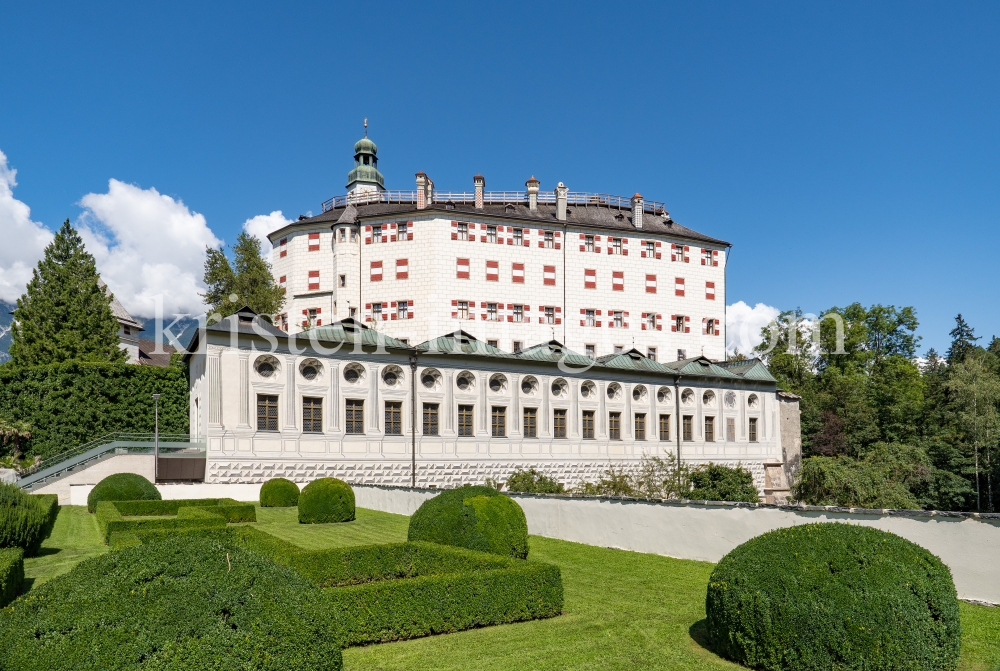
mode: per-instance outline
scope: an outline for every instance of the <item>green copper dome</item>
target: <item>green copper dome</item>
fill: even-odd
[[[373,141],[366,137],[364,137],[355,144],[354,148],[355,154],[369,154],[373,155],[377,154],[377,147]]]
[[[347,188],[350,190],[355,183],[362,183],[377,184],[380,188],[384,188],[384,178],[377,169],[377,145],[365,135],[354,145],[355,155],[355,168],[349,172]]]

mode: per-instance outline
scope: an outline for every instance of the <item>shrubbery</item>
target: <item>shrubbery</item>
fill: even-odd
[[[100,532],[106,543],[115,548],[134,544],[122,535],[141,529],[181,530],[195,528],[223,527],[228,523],[256,521],[256,511],[253,504],[243,504],[231,499],[197,499],[191,500],[147,501],[102,501],[97,504],[97,520]],[[147,519],[126,519],[126,516],[146,516]],[[162,516],[158,519],[148,519],[152,516]]]
[[[665,457],[643,455],[638,466],[632,469],[612,464],[603,472],[596,483],[584,481],[573,492],[588,495],[620,496],[656,499],[677,499],[756,502],[760,501],[751,473],[742,466],[734,467],[712,464],[705,466],[692,466],[683,463],[678,465],[675,458],[669,454]]]
[[[56,577],[0,611],[0,668],[33,671],[151,668],[174,671],[203,671],[221,669],[258,669],[300,671],[338,671],[342,668],[340,615],[330,608],[323,592],[298,572],[216,538],[172,534],[84,561],[67,574]]]
[[[260,491],[260,503],[261,507],[293,507],[298,505],[300,493],[298,486],[290,480],[283,478],[273,478],[263,484]]]
[[[51,533],[55,514],[58,510],[57,498],[53,506],[52,495],[44,496],[33,496],[25,493],[14,485],[0,484],[0,548],[21,548],[26,556],[34,556],[38,551],[43,541]]]
[[[803,460],[799,476],[792,493],[795,500],[811,505],[825,505],[877,509],[920,509],[921,506],[913,492],[913,488],[918,488],[925,483],[931,472],[931,464],[924,449],[900,444],[875,443],[856,458],[846,455],[834,456],[814,456]]]
[[[949,670],[956,668],[959,659],[961,630],[956,592],[949,569],[932,553],[898,536],[872,528],[828,523],[804,525],[765,533],[737,547],[720,561],[710,578],[706,602],[708,635],[713,648],[721,655],[748,667],[796,671],[833,669],[875,671],[904,669]]]
[[[346,522],[355,520],[355,495],[350,486],[344,481],[334,478],[322,478],[313,481],[306,485],[301,491],[298,502],[298,516],[299,522],[308,524]]]
[[[19,593],[24,579],[23,554],[22,548],[2,548],[0,552],[0,608],[16,598]]]
[[[97,508],[97,503],[101,501],[118,501],[161,500],[161,495],[154,485],[148,480],[140,475],[132,473],[117,473],[104,478],[93,488],[88,496],[88,512],[95,513]],[[147,514],[145,513],[132,513],[136,514]]]
[[[524,470],[518,468],[514,473],[510,475],[506,482],[507,489],[512,492],[527,493],[565,493],[565,486],[554,479],[534,469]]]
[[[424,502],[411,518],[408,533],[408,540],[433,542],[523,559],[528,556],[528,544],[526,519],[520,506],[510,498],[489,487],[477,486],[466,486],[444,492]]]
[[[711,463],[692,472],[691,477],[693,488],[685,497],[692,500],[701,500],[747,502],[756,503],[760,500],[751,472],[741,466],[737,467],[728,467]]]

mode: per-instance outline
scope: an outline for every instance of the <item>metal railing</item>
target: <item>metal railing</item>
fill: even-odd
[[[404,191],[362,192],[333,197],[323,202],[322,207],[324,212],[351,204],[358,205],[381,203],[396,203],[415,204],[417,200],[417,191]],[[568,192],[566,204],[586,207],[599,206],[622,209],[632,209],[631,198],[607,194],[588,192]],[[494,204],[505,203],[528,203],[528,193],[521,191],[485,191],[483,197],[484,203]],[[432,195],[432,203],[475,203],[475,191],[445,191],[433,190]],[[655,214],[665,213],[665,203],[658,201],[643,200],[643,211]],[[537,199],[538,203],[553,204],[557,201],[554,192],[540,192]]]

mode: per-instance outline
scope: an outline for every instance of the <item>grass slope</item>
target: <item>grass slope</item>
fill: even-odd
[[[705,589],[713,564],[600,548],[534,536],[530,538],[531,558],[556,564],[561,568],[565,591],[565,614],[552,619],[494,627],[344,651],[344,669],[363,671],[476,669],[491,670],[571,669],[608,671],[646,669],[675,671],[742,668],[718,658],[704,647]],[[408,517],[358,508],[355,522],[324,525],[299,525],[295,508],[257,508],[258,528],[309,550],[406,540]],[[83,559],[105,551],[91,516],[83,508],[68,506],[61,509],[52,537],[42,546],[53,551],[25,562],[27,574],[39,582],[66,571]],[[960,604],[963,629],[961,671],[996,671],[1000,662],[1000,609]]]

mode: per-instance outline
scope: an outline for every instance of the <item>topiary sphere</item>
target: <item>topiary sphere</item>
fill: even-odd
[[[520,506],[509,497],[492,488],[481,486],[465,486],[444,492],[424,502],[411,517],[408,533],[408,541],[426,541],[524,559],[529,555],[526,518]]]
[[[104,501],[162,500],[161,494],[151,482],[142,476],[134,473],[118,473],[106,477],[93,488],[88,496],[88,512],[95,513],[97,502]]]
[[[298,501],[298,514],[299,522],[309,524],[343,522],[353,521],[355,517],[355,497],[352,488],[344,481],[334,478],[321,478],[311,482],[302,489]]]
[[[774,530],[738,546],[721,560],[710,577],[706,601],[708,638],[715,652],[747,667],[774,670],[852,669],[874,671],[905,669],[952,670],[958,665],[961,633],[957,595],[949,569],[933,553],[896,535],[871,528],[837,523],[821,523]]]
[[[33,556],[37,554],[41,544],[51,531],[48,510],[38,499],[27,494],[14,485],[0,483],[0,548],[23,548],[25,556]]]
[[[292,507],[298,505],[300,493],[298,486],[293,482],[284,478],[273,478],[263,484],[260,491],[260,505],[263,507]]]

